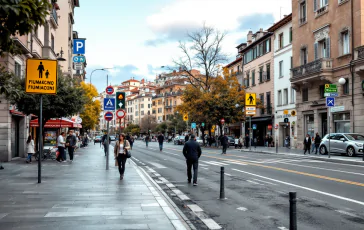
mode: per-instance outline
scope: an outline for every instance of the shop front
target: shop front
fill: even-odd
[[[252,117],[251,120],[251,127],[253,131],[253,138],[257,140],[257,146],[264,146],[264,140],[267,135],[269,136],[273,136],[273,129],[272,127],[273,121],[271,116],[267,116],[265,117]],[[245,125],[245,134],[243,135],[249,134],[250,122],[249,118],[247,118]]]
[[[296,140],[297,142],[296,125],[297,119],[295,115],[296,115],[296,111],[292,109],[290,110],[285,110],[277,111],[275,118],[275,124],[279,126],[278,127],[276,139],[277,139],[278,147],[285,147],[285,140],[287,136],[289,137],[291,142],[290,143],[291,146],[295,146]]]

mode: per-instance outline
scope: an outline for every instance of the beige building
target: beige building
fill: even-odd
[[[259,105],[263,108],[257,109],[256,114],[251,120],[254,138],[258,138],[258,145],[263,145],[263,139],[268,134],[273,136],[274,112],[273,104],[274,96],[273,72],[274,73],[273,63],[274,65],[272,47],[272,34],[274,33],[264,31],[261,29],[254,34],[250,30],[247,36],[247,43],[241,44],[238,48],[239,52],[242,56],[244,80],[243,84],[245,87],[247,93],[256,93],[257,101],[259,100]],[[245,133],[248,133],[249,123],[249,118],[245,124]]]
[[[298,139],[302,141],[306,134],[313,135],[317,132],[322,136],[329,132],[327,125],[331,125],[331,132],[349,132],[364,133],[364,123],[363,116],[364,110],[362,82],[364,78],[363,70],[364,20],[364,1],[342,0],[322,1],[292,0],[293,52],[293,68],[291,72],[291,85],[296,89],[297,95],[296,103],[297,109],[297,127]],[[326,84],[336,84],[338,89],[338,96],[335,101],[335,107],[329,120],[324,92]],[[337,82],[342,78],[343,86]]]

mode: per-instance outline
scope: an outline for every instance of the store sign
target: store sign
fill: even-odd
[[[272,125],[270,123],[268,126],[268,130],[272,130]]]
[[[334,106],[336,107],[332,107],[330,108],[332,113],[336,112],[340,112],[345,111],[345,106]]]
[[[275,116],[277,119],[282,118],[286,118],[291,117],[291,114],[286,114],[282,115],[279,115]]]

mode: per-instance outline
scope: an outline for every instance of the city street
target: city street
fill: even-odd
[[[215,220],[223,229],[289,229],[289,200],[288,193],[293,191],[297,192],[297,216],[299,229],[362,229],[364,222],[363,208],[364,204],[364,175],[363,170],[364,166],[312,160],[310,156],[296,155],[280,155],[245,152],[229,148],[226,155],[221,155],[221,149],[203,148],[199,164],[198,188],[187,183],[186,166],[181,146],[165,143],[161,153],[156,142],[149,143],[148,149],[144,142],[136,141],[132,152],[134,161],[140,166],[146,169],[172,199],[180,206],[196,204],[204,211],[204,214]],[[220,166],[225,166],[225,200],[219,200],[220,178]],[[178,199],[173,193],[174,186],[190,199]],[[192,210],[184,209],[186,216],[194,216],[187,214]]]

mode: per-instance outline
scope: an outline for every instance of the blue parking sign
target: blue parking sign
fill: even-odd
[[[335,97],[327,97],[326,100],[326,106],[329,107],[334,107],[335,105]]]
[[[85,54],[85,39],[74,39],[73,42],[73,54]]]

